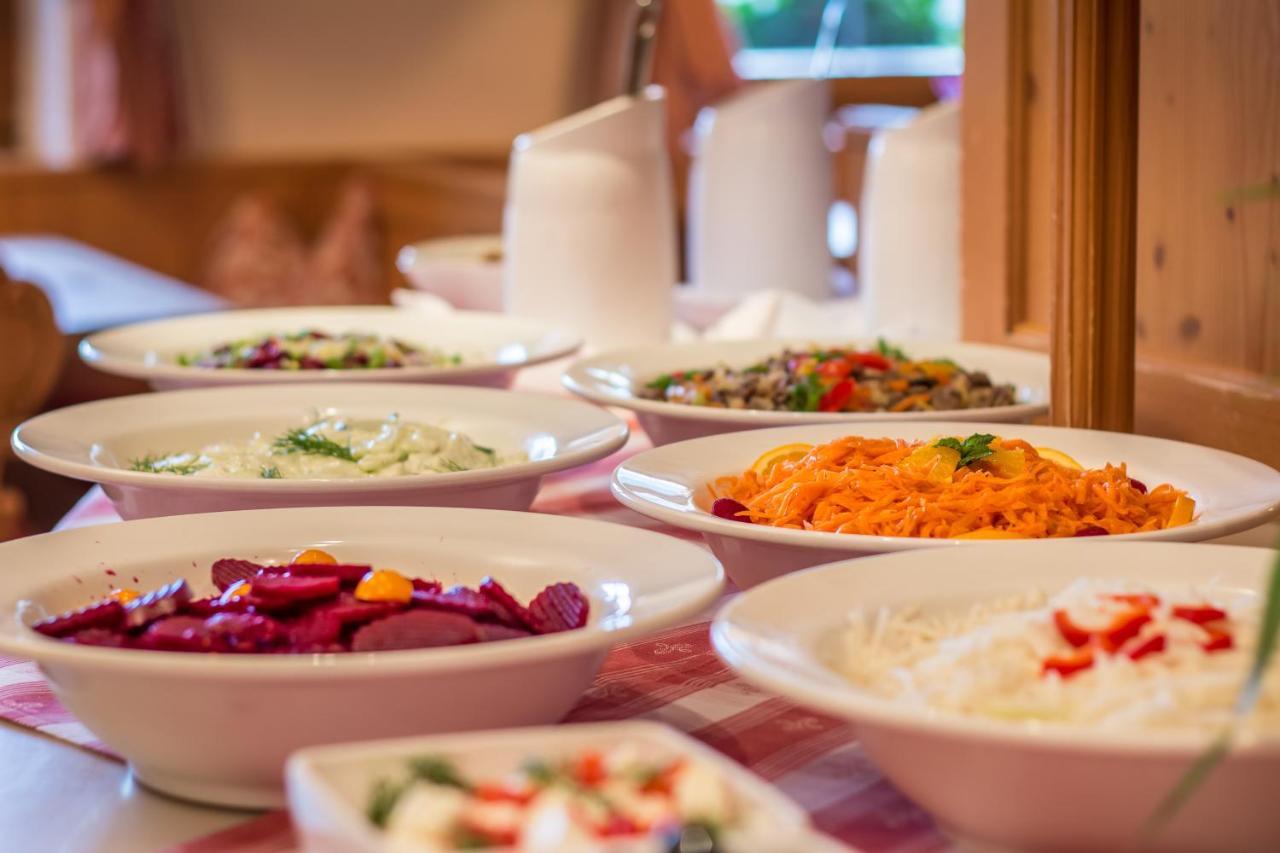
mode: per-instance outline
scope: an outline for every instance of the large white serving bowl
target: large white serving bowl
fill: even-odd
[[[966,343],[931,341],[894,341],[906,352],[921,357],[948,357],[966,369],[986,371],[995,383],[1014,383],[1017,387],[1017,405],[933,412],[873,413],[835,413],[747,410],[693,406],[642,399],[638,393],[645,383],[658,376],[677,371],[726,365],[743,368],[790,347],[855,347],[874,350],[876,341],[828,338],[821,340],[767,340],[714,341],[650,346],[613,351],[581,359],[568,368],[561,379],[569,390],[597,403],[632,410],[655,446],[720,433],[797,424],[863,423],[869,421],[935,421],[1025,422],[1048,411],[1049,389],[1049,361],[1045,355],[1010,348]]]
[[[1130,732],[973,718],[915,708],[853,686],[832,668],[841,629],[851,610],[919,606],[925,613],[963,611],[970,604],[1038,589],[1051,593],[1080,577],[1176,584],[1185,582],[1264,593],[1274,553],[1266,549],[1178,543],[1114,543],[1096,547],[1077,541],[1046,549],[1025,541],[946,551],[922,550],[831,564],[770,582],[735,599],[715,619],[710,633],[718,654],[744,678],[802,704],[851,720],[867,753],[897,787],[931,813],[948,832],[1018,850],[1118,850],[1138,848],[1142,825],[1216,733]],[[1184,851],[1280,849],[1280,823],[1275,814],[1275,783],[1280,777],[1280,740],[1246,737],[1149,847]]]
[[[17,427],[11,441],[18,455],[32,465],[69,477],[99,483],[124,519],[239,509],[301,506],[382,505],[456,506],[524,510],[532,503],[545,475],[606,457],[625,443],[629,431],[625,423],[601,408],[560,396],[441,385],[338,383],[196,389],[135,395],[77,405],[40,415]],[[357,418],[383,419],[396,412],[405,420],[451,428],[501,452],[523,451],[529,460],[492,468],[448,473],[323,479],[236,479],[147,473],[129,470],[130,460],[146,455],[196,450],[218,441],[245,441],[257,430],[269,435],[308,423],[318,413],[331,413]]]
[[[496,313],[460,312],[439,315],[392,306],[342,306],[326,307],[253,309],[196,315],[128,325],[90,335],[80,343],[79,354],[86,363],[105,372],[149,381],[155,389],[290,382],[379,381],[438,383],[506,387],[520,368],[571,354],[582,344],[579,335],[535,321]],[[407,343],[460,355],[464,361],[457,366],[337,370],[284,371],[253,369],[220,369],[179,365],[176,356],[211,349],[229,341],[275,333],[289,333],[313,329],[333,334],[370,332],[395,338]]]
[[[968,548],[982,543],[977,540],[913,538],[831,533],[779,528],[718,518],[710,512],[712,498],[707,485],[718,477],[742,473],[765,451],[781,445],[800,442],[818,444],[851,435],[925,441],[940,435],[966,436],[975,433],[990,433],[1062,450],[1087,467],[1125,462],[1131,475],[1152,487],[1166,482],[1188,491],[1198,504],[1194,522],[1167,530],[1088,539],[1093,543],[1138,540],[1201,541],[1256,527],[1276,518],[1280,507],[1280,473],[1263,463],[1223,451],[1148,436],[1055,427],[962,422],[869,422],[854,424],[816,425],[743,432],[686,441],[643,452],[623,462],[613,473],[612,492],[624,505],[667,524],[700,532],[723,563],[730,578],[741,587],[751,586],[785,573],[849,557],[920,548]],[[1064,540],[1038,540],[1037,545],[1051,548]]]
[[[282,804],[282,764],[294,749],[322,743],[556,722],[589,684],[611,645],[690,618],[714,601],[723,580],[718,562],[696,545],[633,528],[543,514],[436,508],[345,507],[234,512],[144,520],[47,534],[0,544],[0,652],[37,661],[61,701],[106,744],[126,758],[143,783],[176,796],[231,806],[264,807]],[[122,583],[144,591],[184,577],[198,597],[213,592],[208,566],[217,558],[231,556],[281,563],[308,547],[323,548],[342,560],[394,567],[409,575],[472,586],[491,574],[525,601],[550,582],[573,581],[588,595],[592,610],[586,628],[559,634],[468,646],[390,652],[301,655],[208,655],[81,646],[48,639],[25,626],[40,613],[70,610]]]

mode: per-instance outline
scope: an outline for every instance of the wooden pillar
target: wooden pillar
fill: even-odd
[[[1058,425],[1127,431],[1132,429],[1134,395],[1136,182],[1139,0],[1056,0],[1058,93],[1054,110],[1052,201],[1054,218],[1051,346],[1052,362],[1052,421]]]

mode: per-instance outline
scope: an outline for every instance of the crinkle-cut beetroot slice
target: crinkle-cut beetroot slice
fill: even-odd
[[[184,578],[180,579],[130,601],[124,605],[123,625],[129,629],[141,628],[159,619],[179,613],[191,601],[191,591]]]
[[[260,564],[245,560],[230,558],[222,558],[213,563],[211,569],[211,580],[220,591],[224,591],[242,581],[250,580],[267,569]]]
[[[129,646],[129,637],[118,630],[100,628],[88,628],[63,638],[64,641],[84,645],[119,648]]]
[[[441,592],[443,588],[442,584],[439,580],[418,578],[411,579],[412,586],[414,591],[433,592]]]
[[[255,652],[264,650],[287,639],[287,633],[283,625],[275,619],[255,613],[238,613],[228,612],[216,614],[204,620],[204,630],[211,635],[221,639],[230,651],[241,652]]]
[[[586,623],[589,612],[589,602],[575,583],[558,583],[546,587],[531,601],[528,609],[532,628],[536,633],[543,634],[571,630],[583,627]]]
[[[527,629],[531,627],[528,609],[523,605],[504,587],[491,577],[485,577],[479,587],[479,591],[494,604],[501,622],[512,627]]]
[[[301,577],[337,577],[343,586],[355,586],[372,569],[372,565],[348,564],[338,564],[304,563],[302,564],[290,564],[279,567],[280,572]]]
[[[32,625],[33,630],[46,636],[57,638],[62,638],[89,629],[100,629],[109,630],[118,628],[123,622],[124,608],[118,601],[113,599],[95,603],[81,609],[64,613],[44,619]]]
[[[291,650],[302,650],[337,643],[341,637],[343,625],[340,621],[324,610],[315,610],[287,624],[287,643]]]
[[[478,627],[471,619],[464,615],[436,610],[412,610],[376,621],[357,630],[352,638],[351,649],[356,652],[383,651],[452,646],[478,642],[481,637]]]
[[[340,591],[340,580],[335,576],[317,577],[300,577],[287,574],[261,574],[251,580],[251,594],[262,599],[269,604],[289,604],[314,601],[334,596]]]
[[[490,642],[521,638],[533,636],[530,631],[500,623],[477,623],[481,637],[481,642]]]
[[[205,620],[192,616],[179,615],[161,619],[151,623],[137,640],[137,645],[141,648],[165,651],[188,652],[202,652],[225,651],[227,646],[223,638],[213,635],[206,629]]]
[[[412,592],[412,604],[417,607],[452,612],[475,618],[497,618],[499,614],[488,598],[475,591],[463,586],[455,586],[444,592],[416,591]]]

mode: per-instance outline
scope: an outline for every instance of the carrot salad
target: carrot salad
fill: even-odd
[[[1164,529],[1192,521],[1195,505],[1186,492],[1166,483],[1150,489],[1129,476],[1124,463],[1086,470],[1063,452],[985,434],[920,442],[851,436],[815,446],[789,445],[769,451],[741,475],[718,478],[711,486],[717,516],[775,527],[870,535],[935,538],[1037,538],[1124,534]]]

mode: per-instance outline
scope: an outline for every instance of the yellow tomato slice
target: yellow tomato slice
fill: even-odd
[[[794,443],[776,447],[762,454],[751,466],[751,470],[762,476],[767,474],[773,467],[781,462],[796,461],[805,457],[813,447],[806,443]]]
[[[1076,460],[1067,454],[1057,449],[1046,447],[1038,447],[1036,450],[1040,457],[1056,463],[1061,466],[1078,471],[1084,470],[1083,466]]]
[[[958,535],[952,538],[961,539],[977,540],[998,539],[1019,539],[1026,538],[1010,531],[993,528],[983,528]]]
[[[1185,495],[1181,495],[1176,498],[1171,515],[1166,527],[1171,528],[1184,525],[1191,522],[1193,519],[1196,503],[1193,499]]]

